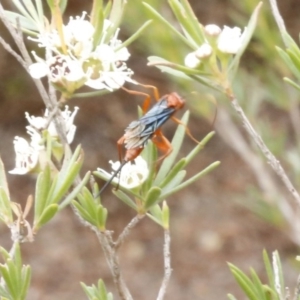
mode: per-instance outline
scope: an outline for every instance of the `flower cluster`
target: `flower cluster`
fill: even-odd
[[[233,55],[237,53],[242,44],[243,38],[246,32],[246,30],[242,33],[241,29],[237,27],[231,28],[226,26],[225,25],[223,31],[219,26],[212,24],[204,26],[204,32],[207,39],[205,43],[200,46],[197,50],[188,54],[185,58],[185,66],[192,68],[196,68],[200,65],[202,61],[211,56],[214,50],[223,53]]]
[[[103,23],[103,28],[100,40],[95,46],[95,28],[89,21],[85,20],[86,13],[83,13],[81,17],[70,18],[68,24],[62,27],[62,36],[55,30],[48,32],[39,33],[37,38],[32,40],[38,43],[39,47],[45,48],[46,55],[46,59],[39,58],[35,52],[32,53],[37,62],[33,64],[29,67],[29,71],[32,77],[37,78],[47,76],[56,88],[70,95],[77,89],[84,85],[88,86],[94,89],[111,91],[120,88],[127,81],[131,81],[131,75],[134,73],[127,67],[126,62],[130,55],[126,47],[121,47],[121,41],[118,39],[119,29],[116,29],[114,35],[108,40],[107,36],[113,25],[109,20],[105,19]]]
[[[16,154],[16,165],[14,169],[8,172],[14,174],[22,175],[27,173],[31,171],[37,167],[40,155],[43,150],[45,150],[44,141],[43,131],[46,129],[51,138],[58,140],[58,134],[53,121],[49,121],[49,113],[47,109],[43,117],[30,116],[26,111],[25,116],[29,124],[26,128],[27,133],[30,135],[31,139],[30,143],[25,139],[21,137],[16,136],[14,140],[14,147]],[[68,106],[66,106],[64,111],[61,112],[64,122],[64,126],[66,130],[67,139],[68,143],[72,142],[76,131],[76,127],[73,123],[79,107],[75,107],[74,111],[72,113],[68,108]]]

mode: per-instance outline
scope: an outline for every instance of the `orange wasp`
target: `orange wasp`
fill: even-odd
[[[117,142],[119,153],[119,158],[121,163],[119,167],[101,189],[97,196],[99,196],[103,191],[111,182],[116,175],[120,172],[122,168],[126,163],[134,160],[140,154],[147,144],[150,139],[164,154],[160,159],[162,159],[170,154],[172,150],[172,145],[162,133],[160,127],[171,118],[177,123],[182,124],[179,120],[172,116],[185,105],[185,100],[180,97],[177,93],[174,92],[163,96],[161,99],[160,98],[154,106],[139,119],[131,122],[125,130],[125,133]],[[126,150],[123,161],[121,155],[123,145]],[[149,99],[145,99],[144,110],[149,104]],[[185,129],[190,137],[191,135],[187,128]]]

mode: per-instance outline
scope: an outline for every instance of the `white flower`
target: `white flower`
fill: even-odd
[[[112,181],[116,184],[119,182],[121,186],[127,189],[131,189],[139,186],[147,179],[149,174],[149,170],[147,164],[147,162],[140,156],[139,156],[135,158],[133,162],[127,162],[117,176]],[[115,172],[120,166],[120,162],[118,161],[116,162],[110,161],[109,162],[112,166],[112,168]],[[102,169],[98,168],[98,171],[103,173],[108,176],[110,176],[115,173],[113,172],[109,173]]]
[[[199,59],[204,59],[210,56],[211,56],[211,55],[213,51],[212,47],[207,43],[205,43],[201,45],[195,52],[195,56]]]
[[[48,121],[49,115],[49,111],[46,109],[44,117],[40,117],[30,116],[26,111],[25,116],[28,121],[30,125],[26,127],[27,133],[31,135],[32,139],[31,145],[39,145],[42,138],[40,131],[47,129],[51,137],[59,137],[53,120],[48,124],[48,128],[46,128]],[[73,141],[76,130],[76,126],[73,123],[76,115],[79,109],[78,107],[75,107],[73,112],[70,111],[68,106],[66,104],[65,110],[61,112],[62,116],[64,120],[64,124],[67,136],[67,140],[69,144]],[[39,140],[38,135],[40,138]]]
[[[65,41],[66,43],[70,43],[73,41],[82,42],[86,42],[91,40],[92,39],[95,32],[95,29],[91,23],[85,19],[87,13],[83,12],[81,17],[77,16],[75,18],[71,17],[67,26],[64,26],[64,33]]]
[[[218,48],[221,52],[232,54],[236,54],[241,46],[244,35],[246,31],[246,27],[243,34],[242,33],[240,28],[236,27],[232,28],[225,26],[224,27],[218,38],[217,44]]]
[[[204,29],[205,33],[210,36],[214,37],[219,35],[221,32],[221,28],[218,26],[214,24],[209,24],[204,27]]]
[[[39,149],[30,146],[28,142],[23,138],[19,137],[15,137],[14,142],[14,146],[16,154],[16,165],[14,169],[8,172],[11,174],[15,174],[22,175],[27,173],[31,171],[37,165],[39,154]]]
[[[188,54],[185,58],[184,62],[185,66],[186,66],[190,68],[195,68],[199,66],[201,62],[199,58],[196,56],[196,52],[192,52]]]
[[[43,77],[48,76],[52,82],[57,83],[59,82],[62,83],[65,81],[73,83],[74,82],[81,82],[82,80],[81,86],[86,79],[86,75],[83,70],[82,63],[78,60],[72,60],[69,56],[63,55],[59,55],[51,57],[48,61],[45,61],[40,58],[33,52],[32,52],[37,62],[29,66],[29,72],[32,77],[38,79]]]
[[[94,45],[94,39],[95,29],[91,23],[85,19],[87,13],[83,13],[81,17],[71,17],[67,25],[63,26],[63,36],[64,44],[66,49],[62,53],[62,42],[57,31],[46,32],[40,33],[36,39],[31,39],[32,41],[37,42],[40,47],[46,48],[46,53],[52,57],[45,59],[41,59],[33,52],[36,62],[29,67],[29,72],[33,78],[40,78],[46,76],[55,84],[60,88],[71,94],[84,84],[92,88],[100,90],[105,89],[111,91],[120,88],[127,81],[131,81],[132,71],[127,68],[126,62],[130,56],[126,47],[119,47],[122,43],[118,38],[119,28],[115,29],[115,32],[110,40],[106,42],[107,33],[113,26],[112,22],[108,20],[104,20],[101,38],[98,45]]]

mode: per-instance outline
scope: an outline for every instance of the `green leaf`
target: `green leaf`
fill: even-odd
[[[95,48],[100,42],[103,35],[103,26],[104,22],[103,7],[103,1],[101,0],[96,0],[94,1],[93,2],[93,8],[91,14],[91,23],[94,27],[96,29],[93,38],[93,47]]]
[[[114,50],[116,51],[121,50],[123,48],[128,46],[129,45],[138,38],[140,37],[143,32],[152,22],[152,20],[149,20],[146,22],[141,26],[140,26],[138,30],[133,34],[125,41],[119,46]]]
[[[58,204],[54,203],[45,208],[42,214],[36,223],[35,222],[34,229],[37,230],[39,229],[53,218],[57,212],[59,207],[58,208]]]
[[[27,19],[27,18],[17,13],[9,11],[4,11],[6,18],[11,22],[14,27],[17,27],[17,20],[19,20],[19,22],[20,26],[23,31],[29,31],[30,34],[35,33],[38,29],[36,25],[31,19]]]
[[[36,184],[35,199],[35,203],[34,220],[35,220],[39,219],[44,210],[46,206],[47,197],[50,189],[51,184],[51,180],[50,167],[47,165],[44,169],[38,176]]]
[[[142,153],[142,157],[148,162],[149,174],[147,180],[143,183],[142,188],[142,193],[144,196],[151,187],[152,186],[154,177],[156,173],[157,167],[156,163],[157,159],[157,149],[153,142],[150,140]]]
[[[7,290],[6,290],[4,286],[3,288],[0,284],[0,296],[2,297],[1,300],[13,300],[11,296]]]
[[[120,25],[127,1],[123,0],[115,0],[111,2],[113,3],[112,4],[110,12],[109,19],[111,21],[112,25],[108,28],[105,38],[105,42],[107,43],[110,41],[112,37],[115,33],[119,26]]]
[[[166,186],[171,182],[178,173],[180,171],[186,166],[186,160],[185,158],[181,158],[170,171],[166,177],[164,179],[159,185],[159,187],[163,189]]]
[[[181,184],[184,179],[186,175],[186,171],[184,170],[182,170],[178,172],[166,186],[162,188],[162,194],[166,194],[170,192],[175,188]]]
[[[254,283],[256,292],[258,297],[258,299],[263,300],[268,300],[266,296],[265,291],[263,285],[255,271],[251,267],[250,271],[253,283]]]
[[[13,216],[12,212],[10,199],[8,197],[4,188],[1,185],[0,190],[0,218],[4,223],[8,224],[8,225],[13,223]]]
[[[289,56],[291,61],[298,71],[300,68],[300,56],[299,58],[298,54],[295,53],[289,49],[287,49],[286,52]]]
[[[68,2],[68,0],[60,0],[59,5],[60,10],[62,15],[63,15],[66,9]]]
[[[211,164],[206,168],[200,172],[193,176],[187,180],[170,191],[161,194],[160,199],[160,200],[167,199],[167,197],[168,197],[173,194],[184,188],[193,183],[199,179],[203,176],[207,174],[221,164],[218,161]]]
[[[215,132],[212,132],[208,133],[194,149],[187,155],[185,159],[186,159],[186,165],[188,165],[195,157],[205,146],[215,134]]]
[[[5,248],[1,247],[0,248],[0,252],[3,257],[4,260],[6,260],[10,258],[11,258],[9,252],[7,252]]]
[[[228,68],[228,74],[231,82],[233,82],[234,77],[238,68],[240,59],[242,55],[246,49],[252,37],[254,31],[256,27],[257,21],[262,4],[262,2],[259,2],[259,3],[256,7],[251,17],[247,26],[247,30],[242,42],[242,44],[238,51],[234,57]]]
[[[17,295],[16,296],[15,286],[13,280],[11,279],[9,270],[7,265],[2,265],[1,263],[0,268],[0,272],[4,280],[8,290],[13,299],[16,299]]]
[[[247,296],[250,300],[255,300],[259,299],[254,291],[255,291],[255,288],[252,282],[251,281],[242,271],[232,264],[228,263],[230,270],[236,280]]]
[[[300,77],[300,70],[296,68],[296,67],[293,63],[290,57],[285,51],[278,47],[276,47],[276,49],[281,57],[284,61],[287,66],[291,71],[294,75],[296,77],[299,79]]]
[[[3,162],[0,156],[0,187],[2,187],[2,188],[5,192],[9,199],[9,190],[7,181],[6,174]]]
[[[73,200],[82,189],[87,183],[90,177],[90,172],[87,172],[87,173],[80,183],[75,187],[72,191],[59,205],[59,210],[63,209],[66,206]],[[77,173],[78,175],[78,172]]]
[[[288,83],[292,86],[299,91],[300,91],[300,85],[297,84],[297,83],[286,77],[284,77],[283,80]]]
[[[162,182],[170,170],[178,154],[182,144],[185,134],[185,127],[181,125],[179,125],[176,131],[171,143],[173,148],[173,150],[169,156],[165,158],[159,170],[155,179],[154,184],[158,186],[160,182]],[[186,126],[189,117],[189,113],[187,110],[180,121]]]
[[[73,200],[72,203],[82,218],[88,222],[89,223],[93,225],[97,226],[97,224],[94,217],[90,215],[88,211],[83,207],[75,200]]]
[[[100,294],[100,299],[106,300],[107,298],[107,292],[104,282],[100,279],[98,282],[98,290]]]
[[[104,208],[101,204],[99,207],[98,205],[97,212],[97,225],[101,230],[105,230],[107,218],[108,213],[106,208]]]
[[[206,38],[204,33],[203,32],[203,28],[202,24],[200,24],[190,4],[188,0],[182,0],[181,3],[182,3],[182,7],[185,9],[185,13],[188,19],[192,26],[193,30],[197,36],[199,40],[200,45],[206,42]],[[169,0],[170,3],[171,0]]]
[[[131,198],[125,193],[119,189],[120,190],[113,190],[113,194],[115,195],[122,201],[127,205],[132,208],[136,211],[137,211],[137,206]]]
[[[173,33],[184,43],[189,47],[193,49],[195,49],[196,45],[189,40],[176,29],[162,16],[154,9],[148,4],[145,2],[143,2],[143,4],[149,12],[154,20],[158,21]]]
[[[275,259],[276,264],[278,268],[278,272],[280,284],[281,292],[281,297],[284,297],[285,293],[285,284],[283,274],[280,258],[278,251],[274,251],[273,254],[273,262]],[[273,266],[273,272],[275,273],[274,269],[274,265]],[[274,264],[274,261],[273,263]]]
[[[162,211],[162,218],[163,228],[166,230],[170,229],[169,228],[170,215],[170,211],[166,201],[163,202]]]
[[[227,294],[228,298],[231,300],[237,300],[233,295],[229,294]]]
[[[194,69],[186,67],[186,66],[174,63],[167,60],[163,58],[156,56],[149,56],[148,59],[148,66],[155,66],[161,70],[163,72],[165,72],[175,76],[178,77],[185,79],[190,80],[190,76],[189,78],[188,75],[202,75],[209,76],[209,73],[198,69]]]
[[[199,33],[199,24],[196,18],[191,9],[190,8],[187,12],[178,0],[170,0],[168,1],[179,23],[182,27],[184,31],[185,35],[190,42],[190,43],[194,45],[193,50],[195,50],[201,45],[202,45],[205,40],[203,35]]]
[[[159,202],[159,198],[161,193],[161,188],[157,187],[152,187],[147,194],[146,197],[144,204],[145,211],[146,210],[147,210]]]
[[[26,296],[30,285],[31,277],[31,270],[30,266],[23,266],[22,271],[22,287],[20,291],[20,298],[22,299],[26,299]]]
[[[150,208],[150,213],[147,213],[146,215],[155,222],[159,225],[163,227],[164,225],[162,219],[163,219],[163,215],[161,207],[157,204]]]
[[[264,248],[263,253],[263,259],[265,267],[267,274],[269,282],[269,283],[274,290],[275,288],[275,283],[273,271],[272,266],[267,252]]]
[[[66,163],[64,167],[64,163],[62,169],[59,173],[57,179],[57,180],[53,194],[50,200],[50,203],[58,203],[63,197],[67,192],[73,183],[79,172],[81,168],[83,161],[83,153],[76,150],[80,150],[80,148],[77,148],[72,157],[70,160],[66,159]],[[49,203],[49,199],[48,198],[47,203]]]
[[[77,195],[77,197],[79,201],[81,206],[92,216],[96,217],[96,207],[101,203],[97,201],[86,187],[83,187],[83,188],[80,194]]]

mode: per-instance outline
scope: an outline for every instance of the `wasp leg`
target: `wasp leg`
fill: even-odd
[[[119,161],[122,162],[123,158],[123,146],[125,139],[124,135],[117,141],[117,145],[118,151]]]
[[[130,90],[126,88],[122,87],[123,90],[130,94],[140,96],[145,96],[145,98],[142,108],[144,114],[148,110],[150,106],[151,98],[149,94],[142,92],[131,90]]]
[[[173,117],[170,118],[176,123],[180,125],[184,126],[186,134],[196,143],[198,144],[201,142],[199,141],[195,138],[194,138],[186,124],[185,124],[180,120],[173,116]]]
[[[157,87],[150,85],[139,84],[141,83],[138,84],[145,88],[152,89],[153,91],[154,97],[156,101],[159,101],[160,97],[159,92],[157,88]]]
[[[158,160],[158,162],[164,159],[165,158],[172,152],[173,148],[169,140],[162,134],[161,130],[157,130],[155,133],[154,137],[152,139],[153,143],[157,146],[157,148],[163,152],[163,154]]]

